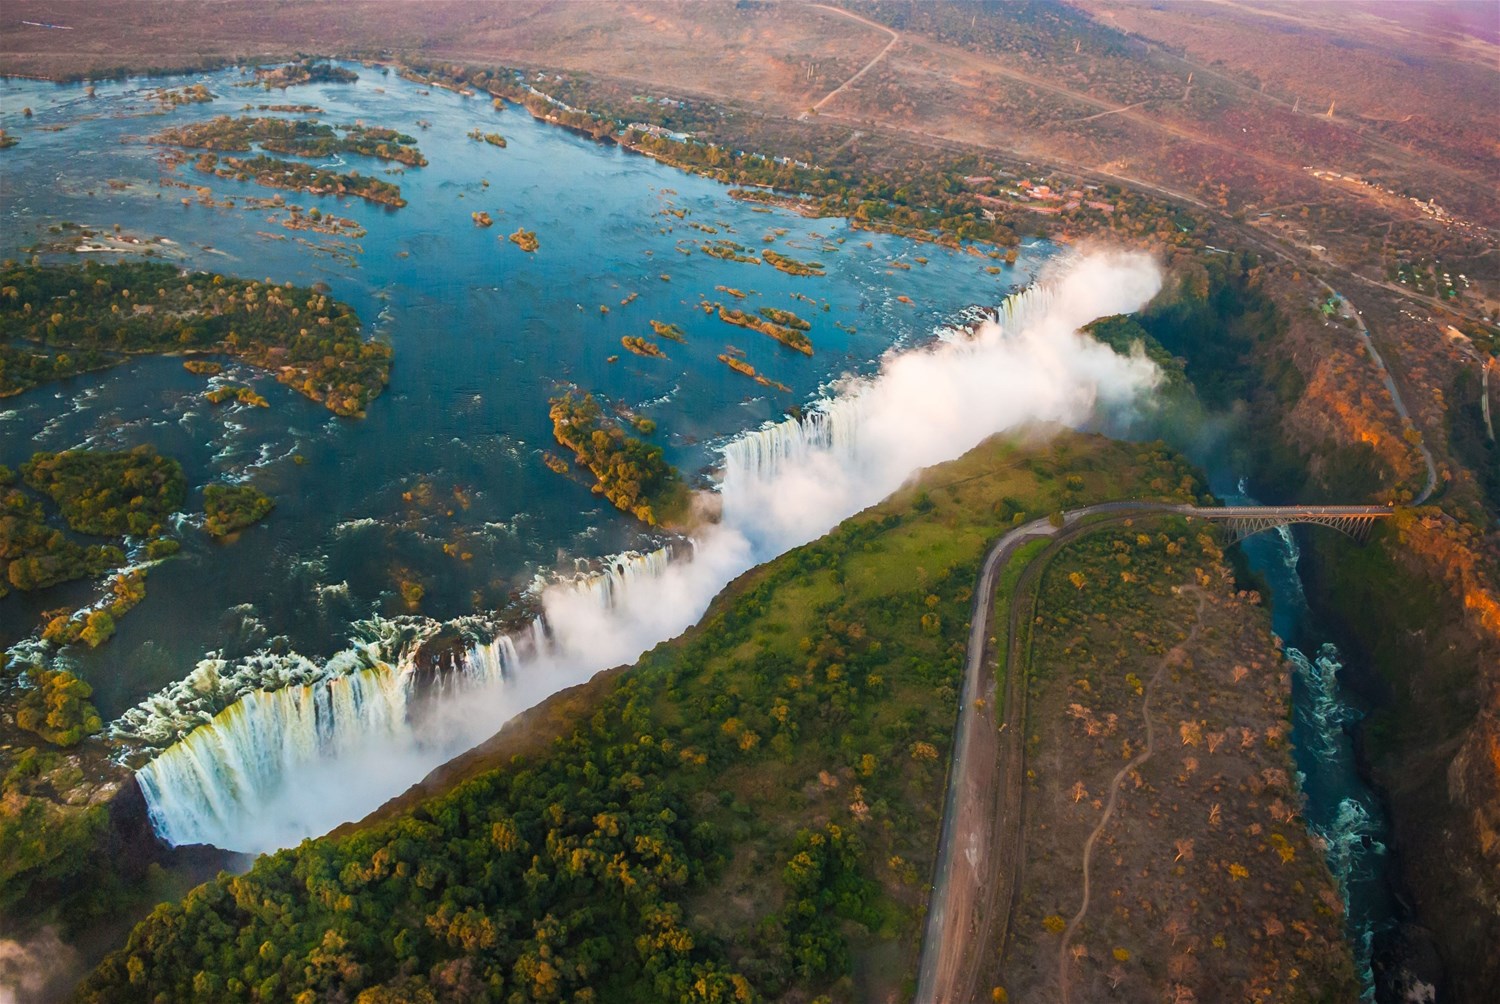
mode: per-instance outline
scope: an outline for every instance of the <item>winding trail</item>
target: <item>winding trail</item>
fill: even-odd
[[[1201,628],[1201,617],[1207,596],[1199,591],[1195,622],[1187,638],[1165,654],[1146,687],[1142,709],[1147,738],[1145,750],[1121,768],[1111,781],[1109,798],[1100,820],[1085,841],[1082,853],[1082,897],[1080,907],[1065,929],[1058,951],[1058,973],[1061,1002],[1068,1004],[1070,997],[1068,974],[1068,946],[1088,911],[1091,891],[1090,876],[1091,857],[1095,843],[1112,817],[1116,807],[1121,783],[1131,772],[1149,760],[1154,752],[1154,730],[1150,706],[1156,688],[1165,669],[1182,661],[1186,648],[1196,640]]]
[[[900,34],[891,28],[837,7],[814,3],[809,6],[841,15],[859,22],[869,27],[877,29],[890,35],[890,41],[866,64],[836,88],[817,102],[807,111],[798,116],[798,121],[805,120],[822,109],[832,99],[859,80],[883,59],[890,50],[900,39]]]
[[[987,552],[975,590],[962,687],[914,996],[915,1004],[966,1004],[975,999],[982,976],[993,963],[995,945],[1004,945],[1019,889],[1024,809],[1026,686],[1022,597],[1026,595],[1052,552],[1072,539],[1107,524],[1149,515],[1174,515],[1207,520],[1228,520],[1272,516],[1294,521],[1331,516],[1389,517],[1393,510],[1379,506],[1305,506],[1207,507],[1159,502],[1120,501],[1095,504],[1066,512],[1057,526],[1050,518],[1038,519],[1004,533]],[[1008,610],[1004,661],[996,667],[995,639],[989,636],[1000,572],[1020,548],[1036,541],[1051,541],[1043,553],[1028,562],[1016,580]],[[995,700],[1003,680],[1004,702]]]

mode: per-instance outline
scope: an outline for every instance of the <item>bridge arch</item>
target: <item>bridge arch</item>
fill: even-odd
[[[1344,534],[1359,543],[1366,541],[1377,520],[1388,518],[1394,513],[1389,507],[1341,507],[1337,510],[1295,507],[1225,507],[1221,509],[1197,509],[1196,516],[1224,524],[1232,543],[1238,542],[1261,532],[1293,524],[1325,526]]]

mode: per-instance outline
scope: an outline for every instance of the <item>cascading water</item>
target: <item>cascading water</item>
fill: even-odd
[[[1155,386],[1160,374],[1147,359],[1121,356],[1077,331],[1095,318],[1137,310],[1160,289],[1160,270],[1144,255],[1102,253],[1075,258],[1057,282],[1012,295],[965,338],[953,335],[883,357],[878,375],[842,381],[803,416],[747,432],[725,445],[722,520],[697,534],[690,560],[674,560],[667,549],[609,559],[601,570],[538,590],[543,614],[526,631],[472,646],[440,685],[459,697],[425,702],[419,728],[412,726],[412,650],[440,626],[410,626],[319,677],[310,663],[289,676],[290,691],[245,687],[248,678],[218,667],[206,677],[234,679],[237,702],[225,708],[225,688],[211,684],[205,701],[190,680],[125,719],[123,732],[160,738],[180,734],[184,717],[198,728],[139,771],[157,831],[171,843],[198,841],[246,851],[278,848],[363,815],[499,728],[509,717],[607,667],[624,664],[696,621],[723,586],[750,567],[818,536],[898,488],[914,471],[958,456],[995,433],[1037,423],[1086,424],[1108,409],[1127,408]]]
[[[1293,666],[1293,752],[1305,801],[1304,814],[1312,832],[1323,841],[1329,870],[1337,880],[1345,908],[1346,922],[1366,1000],[1374,999],[1373,947],[1376,936],[1393,926],[1394,910],[1386,879],[1385,818],[1379,801],[1360,778],[1349,728],[1363,716],[1342,688],[1337,674],[1343,669],[1341,653],[1333,643],[1320,640],[1309,622],[1309,610],[1299,573],[1300,550],[1290,529],[1281,526],[1277,531],[1245,539],[1242,546],[1251,566],[1264,576],[1272,594],[1273,628],[1283,641],[1287,657]],[[1255,505],[1242,480],[1234,492],[1224,493],[1226,503]],[[1310,657],[1292,643],[1316,646],[1316,655]]]
[[[230,673],[223,659],[205,660],[186,681],[133,709],[116,726],[117,733],[134,738],[175,736],[179,740],[136,772],[156,833],[171,845],[213,843],[233,849],[258,849],[288,829],[311,836],[325,828],[318,803],[309,803],[305,825],[281,817],[263,834],[255,809],[276,801],[315,762],[380,754],[426,765],[406,783],[415,783],[426,770],[484,737],[424,722],[428,736],[411,729],[415,681],[412,660],[418,642],[435,634],[435,624],[416,629],[385,631],[380,641],[363,644],[319,666],[301,657],[254,656]],[[438,704],[456,698],[483,700],[548,648],[544,618],[537,617],[519,634],[505,633],[470,647],[432,682],[430,698]],[[646,554],[631,552],[609,558],[602,571],[582,573],[564,585],[602,610],[612,608],[623,591],[642,578],[662,574],[672,557],[666,546]],[[188,693],[229,705],[210,718],[201,707],[192,712]],[[184,734],[184,725],[207,719]],[[245,690],[252,680],[262,686]]]
[[[172,845],[221,840],[226,832],[252,837],[246,829],[255,826],[246,809],[261,803],[268,792],[296,775],[298,768],[314,758],[353,752],[356,743],[401,741],[408,690],[398,674],[383,666],[310,684],[250,692],[136,773],[157,833]]]

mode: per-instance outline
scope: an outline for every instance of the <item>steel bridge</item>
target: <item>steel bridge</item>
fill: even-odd
[[[1232,543],[1264,531],[1296,523],[1330,527],[1361,543],[1367,539],[1376,521],[1391,517],[1395,510],[1388,506],[1357,505],[1353,506],[1264,506],[1182,507],[1182,511],[1192,516],[1225,524]]]

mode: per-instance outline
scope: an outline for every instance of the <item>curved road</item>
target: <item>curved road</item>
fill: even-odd
[[[1381,378],[1405,430],[1416,430],[1415,426],[1402,397],[1384,360],[1374,343],[1360,311],[1326,282],[1319,279],[1319,283],[1339,302],[1342,316],[1353,320],[1367,353],[1380,372]],[[1426,469],[1426,479],[1423,490],[1413,501],[1412,505],[1421,505],[1432,495],[1436,487],[1437,473],[1434,458],[1424,441],[1419,438],[1415,444],[1424,462]]]
[[[1024,675],[1015,656],[1018,638],[1017,607],[1012,603],[1006,656],[1004,722],[996,719],[997,674],[989,672],[995,653],[990,650],[989,633],[999,572],[1021,546],[1049,537],[1058,543],[1105,523],[1141,515],[1172,514],[1211,520],[1279,516],[1294,520],[1355,516],[1388,517],[1394,510],[1383,506],[1298,506],[1202,507],[1180,504],[1125,501],[1095,504],[1064,513],[1061,528],[1044,517],[1011,530],[994,543],[985,558],[975,592],[959,709],[914,1000],[919,1004],[967,1004],[977,996],[979,980],[1007,926],[1016,876],[1012,866],[1019,853],[1024,764]],[[1018,582],[1015,595],[1020,596],[1034,563]],[[1083,523],[1095,515],[1111,518]]]

